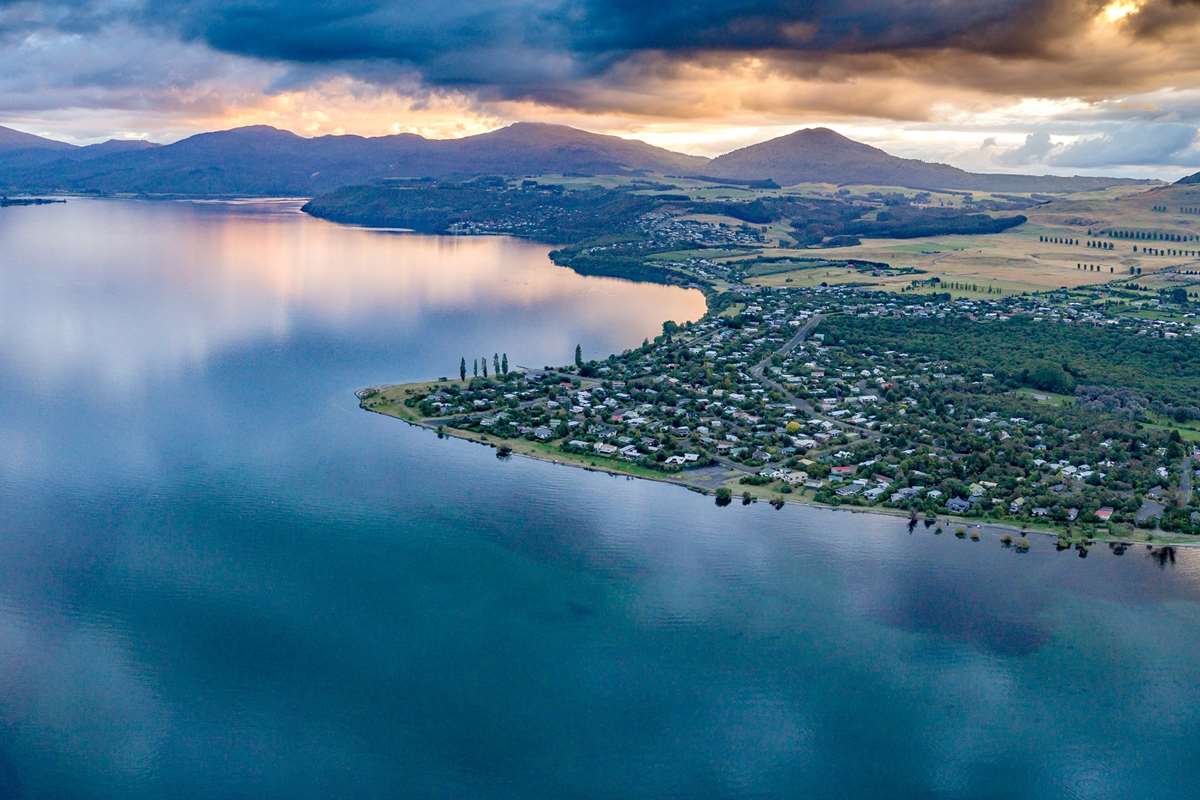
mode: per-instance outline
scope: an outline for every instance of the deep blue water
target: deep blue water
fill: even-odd
[[[548,264],[546,248],[502,238],[448,239],[342,228],[302,217],[291,204],[240,206],[79,200],[60,206],[0,210],[0,798],[663,797],[1193,798],[1200,795],[1200,557],[1188,551],[1159,560],[1140,547],[1117,558],[1101,547],[1084,560],[1037,540],[1028,555],[908,527],[900,520],[792,507],[715,507],[710,499],[675,488],[514,459],[357,410],[354,388],[455,372],[460,355],[505,351],[516,365],[569,362],[577,341],[588,355],[620,350],[704,309],[697,292],[579,276]]]

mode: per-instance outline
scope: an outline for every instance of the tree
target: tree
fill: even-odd
[[[473,373],[474,377],[479,377],[479,367],[478,358],[475,358],[473,362]]]
[[[493,353],[493,374],[499,376],[501,373],[499,358],[498,353]]]
[[[460,361],[460,380],[465,382],[466,374],[466,369],[465,356],[463,356]]]
[[[502,356],[501,364],[502,374],[507,375],[509,371],[509,367],[508,358],[506,352]]]
[[[488,365],[487,360],[485,355],[481,360],[482,364],[482,376],[486,379],[488,376]]]
[[[1048,362],[1041,362],[1029,371],[1029,383],[1035,388],[1053,392],[1066,394],[1072,392],[1075,386],[1075,381],[1067,372],[1060,367]]]
[[[1171,291],[1169,295],[1171,302],[1178,304],[1188,304],[1188,294],[1186,289],[1182,288],[1176,288]]]
[[[580,344],[576,344],[575,353],[574,359],[576,367],[582,368],[583,364],[583,360],[581,346]]]

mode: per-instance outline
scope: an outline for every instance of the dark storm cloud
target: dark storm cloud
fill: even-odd
[[[1133,19],[1131,24],[1140,37],[1157,37],[1169,34],[1183,24],[1195,22],[1200,16],[1200,0],[1158,0],[1157,2],[1147,3]]]
[[[271,118],[266,107],[312,128],[356,127],[355,107],[387,108],[386,96],[401,99],[391,125],[406,122],[425,103],[448,103],[500,121],[549,112],[638,122],[776,127],[806,120],[869,119],[940,125],[999,109],[986,124],[1037,135],[1008,151],[992,148],[1002,166],[1030,162],[1096,164],[1129,146],[1140,148],[1136,164],[1160,151],[1175,163],[1196,153],[1174,128],[1126,143],[1105,121],[1192,125],[1200,118],[1200,49],[1193,46],[1200,29],[1200,0],[965,0],[657,0],[91,0],[0,0],[0,112],[34,118],[39,107],[48,114],[125,109],[188,117],[239,119]],[[1057,141],[1086,135],[1089,144],[1071,152],[1046,140],[1051,133]]]
[[[752,54],[809,64],[829,54],[902,55],[926,51],[957,50],[1000,56],[1045,53],[1048,42],[1102,6],[1099,0],[942,0],[933,2],[845,0],[738,0],[716,4],[628,0],[504,0],[483,3],[425,0],[403,3],[282,1],[198,2],[150,0],[141,13],[142,21],[229,53],[307,65],[329,65],[382,76],[379,61],[417,74],[432,87],[483,87],[502,97],[554,100],[573,91],[572,81],[600,77],[620,62],[638,57],[665,60]]]
[[[0,39],[6,30],[20,35],[38,26],[82,32],[124,23],[156,35],[292,68],[280,85],[292,88],[343,73],[380,85],[420,84],[430,89],[462,90],[485,100],[531,100],[585,111],[613,107],[612,89],[655,90],[682,67],[699,64],[715,67],[743,56],[757,57],[779,74],[836,82],[897,74],[996,95],[1023,95],[1042,85],[1047,96],[1089,96],[1145,78],[1145,68],[1128,77],[1117,67],[1073,60],[1069,46],[1109,0],[729,0],[717,3],[632,0],[259,0],[63,0],[37,3],[0,0]],[[1200,14],[1200,0],[1148,0],[1126,26],[1131,35],[1158,39],[1175,30],[1173,20]]]

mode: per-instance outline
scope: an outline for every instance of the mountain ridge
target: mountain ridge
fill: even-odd
[[[710,159],[679,153],[639,141],[546,123],[517,122],[496,130],[456,139],[430,139],[410,133],[371,137],[348,134],[307,137],[265,124],[199,133],[168,145],[111,142],[82,148],[13,131],[13,141],[49,144],[0,151],[0,188],[19,191],[263,196],[272,195],[311,196],[340,187],[394,177],[435,178],[490,174],[516,176],[547,173],[705,175],[732,180],[774,180],[783,185],[806,182],[845,184],[863,183],[925,189],[1045,192],[1086,190],[1142,182],[1125,179],[971,173],[949,165],[900,158],[825,128],[804,129]]]
[[[1024,192],[1057,191],[1054,187],[1072,184],[1078,190],[1096,189],[1123,183],[1139,183],[1132,180],[1075,176],[1024,175],[1000,173],[974,173],[946,164],[897,157],[875,147],[853,140],[827,128],[807,128],[718,156],[708,166],[709,173],[719,177],[746,179],[772,179],[784,185],[809,182],[844,184],[865,183],[921,189],[939,189]]]
[[[46,138],[0,125],[0,153],[31,149],[45,149],[65,151],[76,147],[68,143]]]

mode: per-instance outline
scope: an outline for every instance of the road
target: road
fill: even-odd
[[[771,352],[750,368],[750,372],[753,377],[784,396],[788,402],[808,417],[826,421],[845,431],[852,432],[861,438],[846,445],[837,445],[836,449],[855,446],[879,438],[881,434],[820,413],[811,404],[795,395],[786,388],[766,375],[766,368],[776,355],[786,356],[807,340],[824,319],[824,315],[816,314],[807,320],[803,326],[784,344]],[[723,467],[744,474],[756,474],[760,468],[748,466],[722,456],[717,456],[713,459]],[[579,379],[576,375],[564,374],[554,370],[534,369],[522,367],[520,369],[531,375],[552,376],[562,379]],[[588,388],[601,382],[597,379],[582,379],[582,388]],[[446,419],[464,418],[463,413],[444,418],[429,418],[425,422],[436,422]],[[465,417],[483,416],[492,411],[469,413]],[[811,452],[809,456],[818,456],[834,447]],[[522,402],[519,407],[524,409],[538,400]]]
[[[765,373],[766,368],[776,355],[787,355],[807,339],[825,317],[818,314],[809,319],[791,339],[778,349],[770,353],[753,366],[750,371],[752,376],[784,394],[788,401],[804,413],[811,416],[817,413],[814,407],[806,401],[795,396],[782,385],[767,377]]]
[[[1179,507],[1185,507],[1190,503],[1193,489],[1193,461],[1190,454],[1184,457],[1181,469],[1181,475],[1179,488],[1177,498],[1177,503]]]
[[[809,403],[793,394],[783,385],[766,376],[766,369],[775,355],[787,355],[807,339],[825,317],[819,314],[814,316],[785,344],[765,357],[752,367],[750,371],[754,377],[780,393],[794,406],[805,415],[830,422],[843,430],[855,433],[861,438],[859,442],[877,439],[881,435],[877,432],[848,423],[820,413]]]

